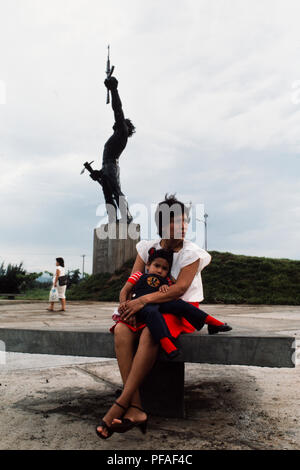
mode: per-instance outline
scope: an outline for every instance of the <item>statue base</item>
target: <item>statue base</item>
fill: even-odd
[[[136,257],[136,245],[140,238],[140,225],[132,223],[128,224],[117,221],[117,222],[102,225],[94,230],[93,266],[93,274],[102,273],[113,273],[117,270],[120,269],[125,262]]]

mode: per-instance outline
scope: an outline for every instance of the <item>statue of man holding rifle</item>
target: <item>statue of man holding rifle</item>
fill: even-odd
[[[117,218],[117,208],[119,207],[121,218],[121,222],[129,224],[133,219],[129,211],[127,201],[125,196],[121,190],[120,177],[119,159],[127,144],[128,138],[132,136],[135,132],[135,127],[129,119],[125,119],[120,98],[118,91],[118,80],[111,75],[114,67],[110,68],[108,57],[108,64],[107,77],[104,83],[107,89],[108,96],[107,103],[109,103],[109,92],[111,96],[112,107],[115,121],[113,127],[113,134],[107,141],[104,146],[102,166],[102,170],[93,170],[90,164],[86,162],[84,166],[90,173],[90,177],[102,186],[108,215],[109,223],[116,222]]]

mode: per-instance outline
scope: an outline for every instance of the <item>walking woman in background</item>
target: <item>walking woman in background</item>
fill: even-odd
[[[58,293],[58,297],[61,303],[61,309],[58,311],[65,311],[66,307],[66,299],[65,295],[66,289],[66,279],[64,263],[64,259],[60,257],[56,259],[56,272],[53,278],[53,285],[51,289],[56,288]],[[54,311],[54,301],[50,301],[50,305],[48,309],[46,310],[50,311]]]

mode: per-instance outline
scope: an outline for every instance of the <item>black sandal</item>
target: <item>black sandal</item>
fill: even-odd
[[[115,430],[110,426],[108,426],[106,422],[102,419],[100,423],[96,427],[96,433],[98,436],[99,437],[103,439],[108,439],[113,434]],[[99,430],[98,432],[98,427],[102,427],[102,430],[107,430],[107,436],[104,436]],[[122,405],[116,401],[113,403],[115,404],[122,408],[126,413],[127,409]]]
[[[104,420],[101,420],[100,424],[96,426],[96,432],[98,436],[99,437],[103,439],[108,439],[112,435],[114,431],[108,426]],[[104,435],[99,431],[98,432],[98,427],[102,426],[102,430],[107,430],[107,434],[106,436]]]
[[[146,434],[148,421],[148,416],[145,421],[139,422],[134,422],[131,420],[127,418],[121,419],[121,423],[116,423],[112,424],[111,428],[113,432],[122,433],[126,432],[135,427],[138,427],[143,434]],[[141,411],[146,413],[146,411],[138,406],[134,405],[130,405],[129,408],[132,407],[140,410]]]

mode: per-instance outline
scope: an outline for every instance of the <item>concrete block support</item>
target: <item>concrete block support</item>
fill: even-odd
[[[184,418],[185,414],[184,399],[184,362],[165,362],[157,361],[155,365],[146,378],[140,390],[143,407],[149,413],[156,416],[175,418]]]

